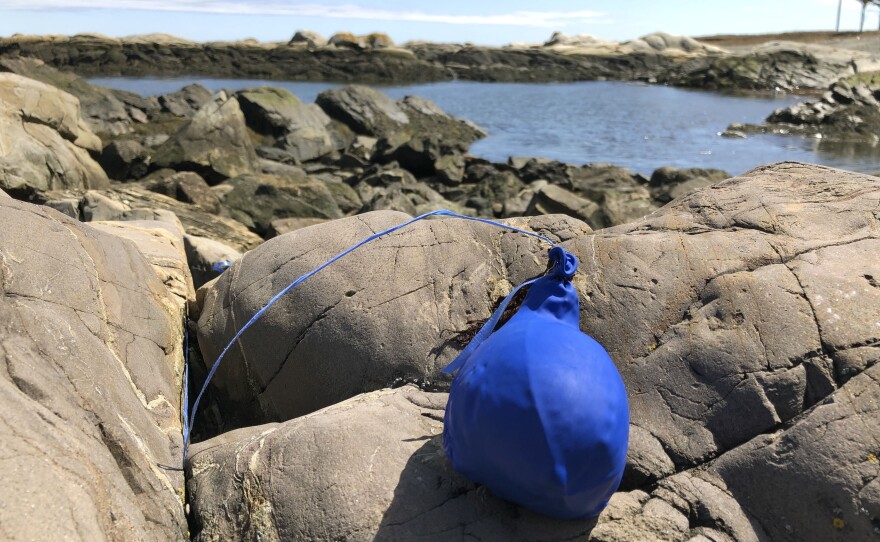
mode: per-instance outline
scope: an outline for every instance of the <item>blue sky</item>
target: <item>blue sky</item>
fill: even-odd
[[[264,41],[288,40],[297,29],[310,29],[328,36],[340,30],[361,34],[376,31],[388,33],[396,42],[418,39],[442,42],[469,42],[497,45],[514,42],[543,42],[556,30],[569,34],[590,34],[604,39],[627,40],[658,30],[693,36],[720,33],[756,33],[801,30],[834,30],[838,0],[710,0],[652,1],[544,0],[540,2],[520,0],[451,0],[424,2],[412,0],[357,0],[322,2],[291,0],[0,0],[0,37],[15,34],[67,34],[94,32],[116,37],[155,32],[169,33],[197,41],[255,38]],[[842,29],[857,29],[861,5],[858,0],[843,0]],[[866,29],[877,29],[879,11],[871,7],[866,18]]]

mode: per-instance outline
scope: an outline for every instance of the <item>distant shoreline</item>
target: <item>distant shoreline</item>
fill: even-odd
[[[121,38],[111,38],[90,34],[71,36],[14,36],[0,39],[0,55],[35,57],[54,67],[88,77],[111,76],[146,77],[202,76],[297,81],[378,84],[420,83],[461,79],[485,82],[561,82],[603,80],[636,81],[710,90],[735,91],[781,91],[794,92],[821,90],[837,80],[859,71],[880,70],[880,32],[850,33],[798,33],[740,36],[705,36],[698,40],[656,32],[628,42],[609,42],[590,37],[555,34],[545,44],[523,44],[500,47],[412,42],[398,46],[382,35],[356,36],[338,34],[328,39],[303,31],[288,43],[262,43],[254,41],[197,43],[166,35],[150,35]],[[776,38],[789,40],[774,44]]]

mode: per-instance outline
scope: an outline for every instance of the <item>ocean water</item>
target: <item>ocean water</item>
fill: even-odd
[[[416,95],[428,98],[453,115],[473,121],[490,133],[488,137],[472,145],[470,153],[494,161],[505,161],[511,156],[545,157],[576,164],[604,162],[626,167],[647,175],[660,166],[719,168],[736,175],[761,164],[787,160],[801,161],[868,173],[880,172],[880,146],[836,144],[818,139],[772,135],[752,135],[744,139],[725,138],[720,135],[730,123],[758,123],[776,109],[788,106],[805,98],[782,94],[767,96],[741,96],[634,83],[604,81],[571,83],[486,83],[454,81],[427,84],[376,87],[394,98]],[[91,78],[92,83],[148,96],[172,92],[195,81],[214,91],[268,85],[286,88],[305,102],[312,102],[320,92],[339,85],[328,83],[317,83],[187,77],[169,78]]]

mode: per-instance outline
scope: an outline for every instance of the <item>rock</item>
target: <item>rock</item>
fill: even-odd
[[[583,295],[581,327],[607,347],[625,379],[631,402],[631,439],[625,483],[596,521],[556,522],[501,501],[452,472],[441,449],[443,394],[421,392],[410,386],[366,394],[289,422],[237,430],[196,445],[188,467],[195,540],[298,536],[305,538],[393,540],[674,540],[868,540],[876,536],[880,466],[876,451],[880,430],[877,414],[880,392],[876,323],[880,318],[877,253],[880,248],[880,182],[874,177],[803,164],[783,163],[760,168],[682,197],[637,222],[593,233],[575,232],[562,244],[578,255],[583,271],[573,280]],[[316,291],[313,310],[324,317],[316,320],[302,340],[324,333],[329,320],[345,315],[347,337],[365,337],[366,327],[353,320],[354,302],[329,302]],[[273,353],[249,347],[246,333],[241,344],[251,368]],[[206,302],[206,312],[226,279],[255,287],[247,275],[222,277]],[[395,307],[407,326],[388,325],[401,335],[420,320]],[[423,302],[411,294],[403,298],[416,316],[425,317]],[[318,368],[332,366],[326,340]],[[292,311],[279,311],[273,326],[289,321]],[[351,352],[340,357],[349,364],[363,357]],[[213,303],[241,300],[228,292]],[[253,311],[244,309],[235,316],[240,323]],[[252,401],[267,405],[265,392]],[[301,299],[292,308],[313,305]],[[364,293],[352,287],[352,300]]]
[[[10,199],[12,198],[1,189],[0,190],[0,199]]]
[[[246,226],[232,219],[209,213],[197,206],[179,201],[154,192],[132,183],[105,190],[93,191],[91,197],[98,201],[103,214],[94,220],[140,220],[179,221],[188,234],[211,238],[225,243],[240,251],[250,250],[262,242],[261,238],[248,230]],[[85,193],[74,191],[45,193],[45,201],[69,199],[83,199]],[[107,199],[96,198],[97,195]],[[87,207],[83,202],[82,207]]]
[[[880,100],[880,83],[874,83],[870,88],[863,83],[851,83],[843,80],[833,84],[820,101],[801,102],[787,108],[776,110],[760,125],[731,125],[727,130],[736,129],[744,132],[759,133],[772,133],[813,137],[828,141],[876,144],[880,139]]]
[[[653,172],[650,179],[649,186],[653,198],[662,203],[666,203],[672,200],[690,193],[696,190],[713,184],[731,177],[728,172],[718,169],[707,169],[695,168],[679,169],[671,167],[661,167]]]
[[[184,248],[184,230],[179,224],[171,224],[167,222],[150,220],[137,220],[135,221],[110,221],[89,223],[91,227],[120,238],[132,241],[147,260],[160,280],[177,301],[180,312],[184,312],[187,302],[195,300],[195,291],[193,281],[187,261],[187,255]]]
[[[230,213],[232,217],[246,225],[260,235],[267,236],[272,220],[289,217],[334,219],[360,209],[360,199],[350,187],[341,183],[326,183],[303,176],[291,177],[279,177],[268,175],[243,175],[228,180],[223,185],[231,188],[222,195],[222,204]]]
[[[82,117],[91,130],[97,133],[115,136],[131,132],[133,122],[146,122],[146,111],[155,108],[155,104],[134,94],[93,85],[73,73],[60,71],[35,58],[14,56],[12,57],[0,57],[0,72],[8,71],[46,84],[64,91],[76,97],[80,102]]]
[[[476,538],[480,540],[530,542],[549,540],[615,541],[620,540],[765,540],[766,534],[727,490],[722,479],[706,474],[687,472],[665,478],[651,494],[638,490],[616,493],[598,519],[558,521],[505,502],[456,473],[442,451],[442,419],[447,394],[422,392],[411,386],[404,387],[365,394],[302,418],[234,431],[194,446],[187,470],[192,473],[188,486],[195,521],[194,540],[272,538],[280,539],[293,530],[306,539],[437,540]],[[292,464],[278,459],[295,455],[299,460]],[[702,517],[696,525],[688,517]]]
[[[297,163],[315,159],[337,150],[337,143],[330,130],[331,119],[315,104],[302,104],[296,96],[283,89],[275,87],[259,87],[241,91],[236,94],[249,127],[258,132],[272,136],[276,140],[275,146],[281,149]]]
[[[581,198],[595,203],[599,209],[583,211],[591,213],[589,222],[593,228],[602,228],[628,222],[646,215],[658,207],[651,194],[645,186],[647,179],[626,169],[608,164],[594,163],[577,166],[553,160],[538,158],[518,158],[509,161],[519,177],[528,182],[546,181],[559,186]],[[565,193],[555,189],[550,189],[551,194],[557,194],[549,199],[569,199]],[[553,207],[549,200],[543,202],[535,200],[536,205]],[[534,187],[530,192],[536,194],[544,189],[540,187]],[[532,213],[541,212],[537,207],[525,212]]]
[[[218,394],[224,398],[222,411],[226,427],[292,418],[364,392],[411,380],[439,386],[447,379],[438,373],[463,347],[456,337],[472,325],[488,317],[495,302],[519,282],[542,271],[545,246],[531,238],[468,221],[450,219],[418,222],[403,232],[376,241],[341,260],[284,297],[243,335],[241,346],[228,352],[213,381]],[[214,360],[232,336],[235,321],[245,320],[292,280],[375,232],[403,222],[410,216],[384,210],[329,222],[275,237],[249,253],[224,274],[207,294],[199,323],[199,343],[206,360]],[[583,223],[566,217],[550,216],[516,220],[515,224],[557,238],[567,238],[589,230]]]
[[[564,214],[584,221],[592,226],[602,227],[598,220],[599,205],[594,202],[578,196],[559,186],[548,184],[536,191],[536,192],[526,211],[526,215],[557,214]]]
[[[519,177],[524,181],[528,183],[536,180],[545,180],[550,183],[559,185],[565,188],[572,188],[571,181],[570,165],[559,161],[542,158],[521,158],[509,160],[510,165],[516,169]]]
[[[822,45],[787,42],[767,42],[747,51],[726,55],[704,56],[687,61],[660,75],[658,82],[713,90],[728,89],[773,90],[823,89],[843,77],[851,76],[855,73],[880,69],[880,57],[861,51],[838,49]]]
[[[214,264],[222,262],[234,262],[242,256],[241,252],[225,244],[215,240],[191,235],[185,235],[184,240],[186,256],[192,276],[193,284],[196,289],[219,276],[221,272],[214,269]]]
[[[146,187],[155,192],[160,193],[183,202],[195,205],[207,212],[217,214],[221,211],[220,199],[202,177],[192,172],[181,172],[172,174],[166,177],[147,183]]]
[[[464,183],[451,186],[439,186],[438,189],[445,197],[475,210],[476,214],[487,217],[508,217],[523,216],[533,195],[524,196],[525,185],[516,174],[503,166],[470,158],[466,163]]]
[[[604,46],[614,42],[605,41],[593,36],[585,34],[570,36],[556,30],[551,36],[543,45],[546,47],[557,45],[576,46]]]
[[[105,173],[88,153],[101,150],[101,141],[91,131],[80,116],[79,104],[76,98],[53,87],[12,73],[0,73],[0,187],[8,191],[25,193],[68,188],[99,188],[107,186],[109,182]]]
[[[182,312],[133,243],[107,235],[45,207],[2,198],[0,208],[0,357],[5,361],[0,380],[0,453],[4,458],[3,491],[0,497],[3,538],[10,540],[187,540],[187,523],[182,504],[183,474],[174,470],[182,463],[180,413],[182,358]]]
[[[180,90],[175,92],[166,94],[158,97],[158,101],[163,111],[175,116],[189,118],[205,105],[212,101],[213,97],[212,93],[205,87],[197,83],[193,83],[184,87]]]
[[[116,180],[139,179],[147,174],[150,162],[150,154],[141,144],[133,140],[116,140],[105,146],[101,154],[99,163],[110,178]]]
[[[195,43],[186,39],[148,36],[131,40],[93,36],[15,36],[0,39],[0,56],[5,55],[38,58],[59,69],[72,69],[84,77],[107,75],[145,77],[201,76],[262,80],[357,81],[365,84],[449,80],[454,76],[445,66],[429,60],[418,59],[410,50],[398,48],[353,49],[344,47],[319,47],[312,49],[305,45],[292,46],[285,42],[261,43],[253,41]]]
[[[327,44],[327,39],[315,32],[307,30],[298,30],[288,43],[288,45],[301,44],[306,44],[311,49],[322,47]]]
[[[728,52],[723,49],[699,42],[690,37],[669,34],[664,32],[655,32],[630,41],[620,42],[602,40],[590,35],[567,36],[559,32],[555,32],[543,46],[557,52],[569,55],[587,56],[598,55],[609,57],[626,57],[632,61],[636,56],[658,56],[678,59],[693,58],[700,58],[710,56],[719,56]]]
[[[325,223],[329,219],[317,218],[284,218],[280,219],[274,220],[270,223],[270,228],[267,234],[268,238],[279,236],[296,230],[315,225]]]
[[[679,469],[698,465],[784,423],[830,394],[845,381],[840,369],[851,358],[850,376],[864,370],[864,358],[845,353],[873,333],[863,324],[877,319],[875,298],[880,290],[870,287],[863,275],[874,276],[870,255],[878,233],[877,218],[865,213],[880,197],[880,187],[874,178],[815,166],[784,163],[758,169],[678,199],[642,220],[578,240],[573,249],[593,278],[584,292],[590,302],[582,306],[582,326],[611,352],[630,391],[633,424],[650,431]],[[852,291],[862,292],[855,298],[842,297]]]
[[[567,170],[568,180],[563,182],[563,186],[582,197],[595,202],[599,205],[599,211],[594,217],[596,228],[607,227],[630,222],[653,212],[658,206],[650,191],[644,186],[646,179],[640,175],[635,175],[627,169],[607,164],[594,163],[579,167],[569,166]]]
[[[331,89],[323,92],[318,95],[316,102],[329,116],[342,122],[359,134],[380,138],[387,137],[403,129],[409,122],[409,118],[399,104],[384,94],[371,88],[359,85],[349,85],[344,87]]]
[[[85,193],[80,203],[80,214],[84,222],[115,220],[131,208],[127,205],[119,201],[110,198],[98,191],[91,190]]]
[[[677,54],[682,55],[692,53],[700,53],[707,54],[724,52],[722,49],[701,43],[691,37],[671,34],[663,32],[655,32],[626,43],[622,46],[634,52],[656,52],[670,54]]]
[[[877,436],[880,432],[876,411],[880,400],[880,366],[874,365],[852,379],[791,427],[758,437],[722,456],[712,464],[710,472],[725,482],[728,492],[740,501],[765,529],[769,539],[796,538],[818,540],[850,539],[867,540],[877,537],[877,520],[880,516],[880,467],[876,458]]]
[[[351,85],[322,92],[316,101],[331,117],[347,125],[356,133],[379,138],[373,158],[381,163],[395,162],[419,177],[437,175],[446,182],[460,182],[464,172],[464,160],[461,154],[466,151],[472,142],[486,135],[483,130],[469,122],[457,119],[447,114],[432,102],[419,97],[409,96],[395,103],[387,96],[367,87]]]
[[[419,182],[406,170],[394,168],[367,175],[353,186],[364,203],[362,211],[390,210],[403,212],[415,216],[439,209],[446,209],[465,214],[465,208],[448,200],[424,183]]]
[[[368,47],[372,49],[387,48],[395,47],[395,43],[387,34],[381,33],[372,33],[362,37]]]
[[[218,183],[228,178],[255,171],[258,167],[256,154],[237,100],[227,97],[225,93],[221,92],[205,105],[173,136],[155,150],[153,163],[157,166],[197,172],[210,183]]]
[[[358,50],[366,48],[366,42],[361,38],[347,32],[339,32],[330,37],[328,44],[332,46]]]

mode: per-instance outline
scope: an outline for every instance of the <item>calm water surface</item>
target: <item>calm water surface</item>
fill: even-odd
[[[473,121],[489,132],[489,136],[470,147],[473,154],[495,161],[505,161],[510,156],[541,156],[572,163],[607,162],[647,174],[661,166],[721,168],[736,175],[758,165],[785,160],[817,163],[850,170],[873,173],[880,171],[880,146],[832,144],[814,139],[757,134],[741,140],[724,138],[719,135],[731,122],[758,123],[775,109],[788,106],[802,99],[786,95],[767,97],[746,97],[623,82],[591,82],[538,84],[516,83],[484,83],[457,81],[415,85],[377,87],[394,98],[417,95],[429,98],[451,114]],[[92,83],[130,91],[146,96],[172,92],[195,81],[214,91],[222,89],[233,90],[262,85],[280,86],[287,89],[304,101],[311,102],[322,91],[339,84],[183,77],[166,79],[150,78],[94,78]]]

